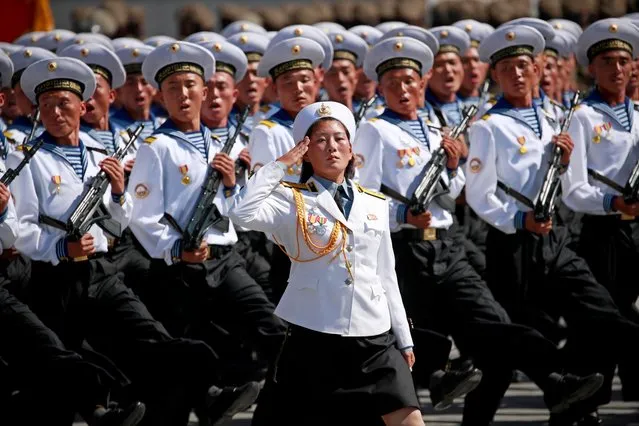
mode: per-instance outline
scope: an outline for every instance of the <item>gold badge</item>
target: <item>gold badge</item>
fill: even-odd
[[[89,49],[85,48],[84,47],[81,51],[81,56],[86,57],[89,55]]]
[[[218,43],[215,43],[213,47],[216,52],[221,52],[222,50],[222,45]]]
[[[465,31],[467,32],[471,32],[473,27],[472,24],[467,24],[465,27]]]
[[[416,162],[416,161],[413,156],[409,157],[408,161],[408,165],[411,167],[415,166]]]
[[[132,53],[131,51],[133,57],[138,57],[140,53],[140,52],[138,48],[136,48],[132,49]]]
[[[239,39],[240,43],[242,44],[246,44],[248,41],[248,37],[246,35],[242,35]]]
[[[527,152],[527,148],[525,146],[521,146],[519,150],[520,154],[525,154]]]
[[[55,187],[55,193],[58,194],[60,193],[61,183],[61,176],[57,175],[53,176],[52,176],[51,180]]]
[[[396,44],[395,42],[394,49],[396,51],[401,51],[403,48],[403,43],[401,42],[397,42]]]
[[[303,30],[300,28],[296,28],[294,31],[295,36],[299,36],[298,37],[302,35],[303,34]]]
[[[473,173],[478,173],[481,169],[481,162],[478,157],[477,159],[476,157],[472,159],[471,160],[469,164],[470,170]]]
[[[335,37],[335,42],[338,43],[342,43],[344,40],[343,36],[341,34],[337,34]]]
[[[144,184],[141,183],[135,186],[135,197],[139,199],[143,199],[147,197],[148,196],[150,192],[148,187]]]
[[[317,113],[318,116],[323,117],[331,115],[332,112],[329,106],[328,106],[323,103],[322,103],[316,113]]]
[[[609,26],[609,31],[610,33],[614,33],[618,32],[618,26],[617,24],[613,24]]]
[[[527,152],[527,148],[524,146],[526,141],[526,140],[525,136],[521,136],[517,138],[517,141],[521,146],[519,150],[520,154],[524,154]]]
[[[601,142],[601,138],[600,135],[595,135],[592,139],[593,143],[597,144]]]
[[[26,49],[24,52],[24,57],[31,57],[32,55],[32,51],[30,49]]]
[[[180,172],[182,175],[181,183],[185,185],[187,185],[191,183],[191,179],[189,175],[188,177],[188,164],[187,166],[186,164],[179,167]]]
[[[174,53],[178,52],[180,49],[180,45],[176,43],[175,43],[170,46],[170,50]]]
[[[356,154],[355,157],[355,166],[358,168],[362,168],[365,164],[365,160],[362,154]]]

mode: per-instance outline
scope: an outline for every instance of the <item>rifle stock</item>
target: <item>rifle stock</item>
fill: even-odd
[[[22,144],[24,156],[20,163],[16,167],[15,169],[8,169],[0,179],[0,183],[9,186],[31,159],[44,143],[44,139],[39,140],[30,148],[28,148],[28,144],[33,140],[40,118],[40,113],[39,109],[36,109],[31,130],[27,140]]]

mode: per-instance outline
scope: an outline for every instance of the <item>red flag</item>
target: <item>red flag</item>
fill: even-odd
[[[54,29],[54,20],[49,0],[3,0],[3,16],[7,17],[0,26],[0,41],[11,42],[21,35],[28,32],[35,31],[48,31]]]

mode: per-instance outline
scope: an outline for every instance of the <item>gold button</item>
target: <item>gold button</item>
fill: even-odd
[[[242,35],[239,39],[240,43],[242,44],[246,44],[248,41],[248,37],[246,35]]]
[[[401,42],[397,42],[396,44],[395,42],[394,49],[396,51],[401,51],[403,48],[403,43]]]
[[[179,51],[180,47],[179,44],[175,43],[171,45],[170,50],[175,53],[175,52]]]
[[[515,40],[516,36],[514,32],[508,32],[505,37],[506,37],[506,40],[511,41]]]
[[[466,32],[471,32],[472,30],[472,24],[467,24],[465,27]]]
[[[50,62],[47,67],[50,72],[52,72],[56,70],[57,68],[57,63],[55,62]]]
[[[217,43],[213,45],[215,52],[221,52],[222,50],[222,45],[218,43]]]
[[[294,30],[294,34],[297,36],[301,36],[303,33],[303,29],[299,28],[297,28]]]
[[[440,37],[443,38],[447,38],[449,34],[447,30],[445,30],[440,32]]]
[[[353,246],[352,245],[348,245],[346,248],[346,249],[348,252],[352,252],[353,248]]]
[[[134,57],[138,57],[140,53],[139,49],[135,48],[132,51],[132,56]]]
[[[89,49],[85,48],[84,47],[81,51],[81,55],[84,57],[88,56],[89,54]]]
[[[609,28],[609,32],[614,33],[618,32],[618,25],[616,24],[611,24]]]
[[[341,34],[337,34],[335,37],[335,41],[338,43],[344,42],[343,41],[344,39],[342,35]]]
[[[300,53],[301,51],[301,47],[298,45],[294,45],[291,50],[294,55],[296,55]]]

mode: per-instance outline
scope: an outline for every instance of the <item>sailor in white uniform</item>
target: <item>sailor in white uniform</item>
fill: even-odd
[[[345,105],[334,102],[321,102],[307,106],[297,115],[293,129],[294,137],[301,142],[283,156],[258,170],[238,197],[230,213],[232,220],[244,226],[270,234],[293,261],[287,288],[276,310],[276,314],[288,322],[289,328],[274,373],[276,399],[287,406],[279,411],[277,425],[296,425],[304,417],[304,424],[324,424],[332,418],[343,424],[345,416],[356,420],[372,409],[388,425],[424,425],[408,368],[414,364],[411,333],[394,272],[394,259],[388,223],[388,206],[384,196],[363,188],[351,180],[354,164],[350,139],[355,130],[354,115]],[[303,183],[285,182],[287,168],[304,159]],[[304,401],[308,396],[310,391],[314,400],[322,401],[323,415],[308,418]]]
[[[566,179],[573,143],[569,134],[557,134],[548,119],[533,102],[532,86],[536,84],[538,69],[534,58],[543,51],[545,44],[542,34],[534,28],[522,25],[499,28],[482,43],[479,52],[482,60],[491,62],[493,79],[500,85],[503,95],[489,113],[473,124],[470,130],[470,159],[467,165],[466,200],[479,216],[491,225],[487,238],[487,279],[493,293],[515,321],[531,326],[544,332],[540,320],[549,315],[554,317],[563,316],[567,321],[570,344],[566,347],[565,370],[585,377],[574,382],[575,387],[581,380],[583,387],[568,398],[563,410],[551,410],[553,416],[577,416],[566,420],[570,425],[609,397],[610,387],[605,385],[596,393],[594,372],[608,373],[610,360],[629,347],[639,328],[621,316],[605,288],[596,281],[584,260],[576,255],[567,245],[569,239],[565,228],[556,225],[552,217],[544,217],[537,214],[541,187],[546,176],[555,145],[562,150],[557,171],[561,179]],[[588,350],[589,357],[583,357],[583,350]]]

